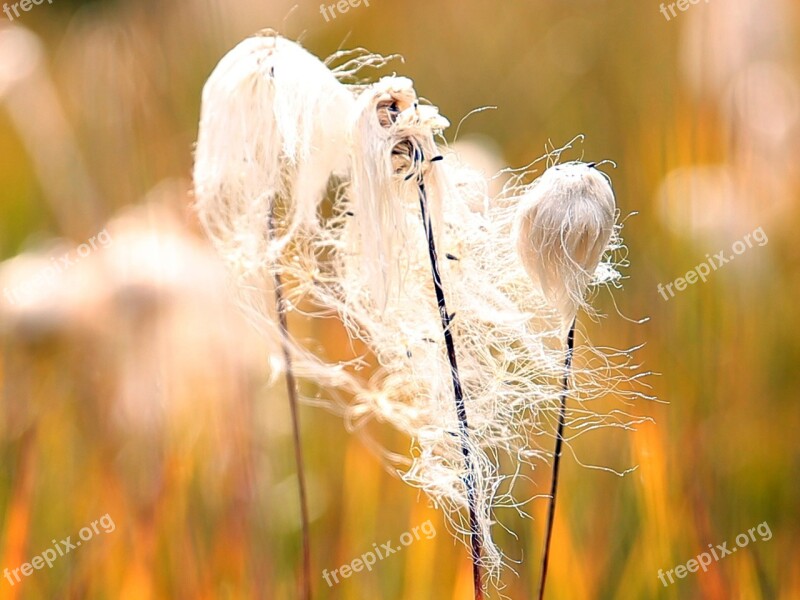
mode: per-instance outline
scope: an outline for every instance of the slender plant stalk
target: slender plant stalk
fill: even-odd
[[[275,302],[281,338],[281,345],[285,366],[285,380],[292,418],[294,452],[297,471],[301,517],[302,552],[301,599],[306,600],[311,600],[311,569],[309,524],[306,487],[302,447],[301,445],[297,385],[292,366],[292,360],[289,342],[289,332],[282,286],[282,280],[279,272],[275,270],[273,276]],[[268,217],[269,239],[274,239],[275,229],[274,205],[271,204]]]
[[[475,600],[483,600],[480,562],[482,550],[482,541],[477,522],[474,482],[474,469],[468,444],[469,428],[453,338],[450,330],[451,316],[447,309],[439,267],[432,225],[428,207],[426,190],[421,173],[417,179],[421,212],[427,239],[432,275],[443,331],[453,384],[456,409],[464,459],[467,473],[465,480],[468,500],[474,591]]]
[[[566,405],[572,362],[574,343],[575,321],[574,319],[568,333],[567,348],[563,378],[559,418],[554,458],[549,505],[544,545],[541,567],[541,574],[538,598],[543,600],[549,559],[549,552],[554,519],[560,462],[563,444],[563,436],[565,425]]]

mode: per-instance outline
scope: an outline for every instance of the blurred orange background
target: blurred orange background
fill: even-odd
[[[572,444],[580,462],[621,470],[640,466],[624,478],[582,466],[568,452],[562,470],[547,597],[570,599],[691,598],[800,599],[800,471],[798,382],[798,249],[791,244],[791,223],[798,224],[798,171],[794,165],[800,144],[800,6],[791,0],[710,0],[666,18],[656,0],[535,0],[492,4],[473,0],[397,3],[375,0],[326,20],[317,3],[243,0],[128,0],[85,2],[59,0],[35,6],[12,21],[0,13],[0,344],[0,458],[0,569],[16,567],[107,513],[117,526],[13,585],[0,578],[0,598],[295,598],[301,550],[289,412],[282,381],[267,381],[265,348],[225,293],[225,272],[201,234],[191,210],[191,168],[202,84],[224,52],[260,28],[271,27],[323,58],[344,47],[404,56],[379,73],[401,73],[455,125],[475,107],[498,106],[464,120],[458,140],[486,172],[525,164],[582,133],[574,158],[611,159],[618,204],[629,217],[623,231],[631,264],[620,292],[599,294],[596,304],[609,318],[582,324],[595,344],[622,348],[648,342],[638,355],[660,402],[640,401],[627,410],[654,419],[633,432],[599,429]],[[331,412],[305,405],[301,411],[312,524],[314,598],[471,598],[470,558],[420,492],[401,483]],[[541,497],[526,506],[533,520],[505,512],[501,518],[519,539],[498,529],[498,542],[517,563],[504,571],[502,595],[515,599],[535,596],[547,500]],[[430,519],[438,533],[329,588],[321,572],[335,568]],[[765,521],[773,535],[665,587],[657,575]],[[657,290],[761,227],[767,238],[707,278],[666,300]],[[21,303],[5,293],[67,253],[77,263]],[[302,334],[318,338],[333,356],[347,342],[337,327],[316,325]],[[550,466],[538,465],[525,493],[542,496],[549,488]],[[638,326],[616,314],[614,300],[624,315],[649,322]],[[98,242],[84,257],[76,253],[94,236]],[[402,449],[407,440],[380,440]],[[619,407],[612,393],[603,405]]]

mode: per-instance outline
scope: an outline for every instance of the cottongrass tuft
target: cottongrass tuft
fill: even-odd
[[[285,297],[281,258],[287,245],[297,236],[319,228],[317,210],[332,175],[347,165],[341,149],[345,142],[344,122],[354,97],[319,60],[297,44],[267,31],[242,41],[221,60],[204,86],[194,174],[197,210],[204,227],[222,254],[234,265],[245,307],[263,308],[271,318],[264,319],[273,346],[270,350],[271,372],[283,371],[291,412],[300,501],[303,561],[301,596],[311,599],[311,579],[309,525],[299,421],[297,385],[294,364],[299,348],[290,335],[287,314],[291,308]],[[284,210],[282,227],[278,221],[278,211]]]
[[[616,211],[614,195],[608,176],[591,164],[572,162],[551,166],[532,185],[520,200],[515,227],[518,253],[528,274],[544,295],[560,311],[564,323],[569,326],[580,308],[587,308],[585,297],[588,286],[592,282],[603,255],[609,248],[615,229]]]
[[[203,87],[202,110],[196,149],[194,175],[198,213],[206,229],[223,254],[244,268],[256,270],[266,261],[273,263],[297,229],[314,229],[317,225],[317,210],[332,174],[345,171],[347,165],[345,147],[346,121],[355,98],[321,61],[297,44],[267,30],[240,43],[221,60]],[[278,240],[265,240],[264,231],[269,208],[279,202],[285,203],[286,233]]]
[[[307,67],[306,98],[296,98],[292,110],[281,112],[271,102],[279,92],[259,81],[269,74],[253,56],[276,41],[244,41],[216,80],[205,87],[213,112],[203,116],[195,172],[200,216],[225,256],[235,264],[245,262],[251,273],[278,271],[285,282],[287,310],[313,318],[338,317],[351,339],[366,346],[376,366],[365,379],[349,367],[364,362],[356,353],[344,364],[328,364],[315,354],[316,346],[291,341],[297,374],[323,388],[333,398],[349,398],[332,404],[354,431],[365,431],[370,422],[384,423],[407,435],[412,446],[404,459],[384,454],[405,482],[424,491],[465,543],[477,527],[482,543],[481,564],[494,586],[507,559],[491,534],[505,508],[523,513],[530,498],[520,486],[524,464],[534,466],[551,454],[536,442],[558,420],[564,355],[564,320],[584,306],[586,286],[615,279],[614,251],[620,247],[613,197],[608,181],[594,169],[577,163],[557,165],[529,187],[517,174],[496,198],[489,197],[486,178],[453,156],[440,134],[449,124],[436,107],[420,101],[409,78],[388,76],[372,84],[340,84],[334,71],[323,69],[298,47],[286,46],[288,55]],[[565,419],[574,436],[605,426],[629,428],[642,420],[620,410],[598,415],[588,403],[612,390],[624,399],[643,396],[630,382],[639,377],[631,352],[595,348],[583,340],[575,356],[573,406]],[[464,435],[454,401],[453,372],[442,333],[443,317],[432,286],[428,236],[420,214],[420,184],[424,190],[447,310],[447,330],[452,337],[470,430]],[[271,246],[261,238],[269,204],[276,195],[297,206],[287,210],[281,245]],[[308,152],[285,150],[261,152],[265,131],[286,140],[281,130],[310,132]],[[343,80],[352,79],[361,66],[384,65],[383,58],[360,51],[339,70]],[[315,165],[313,202],[298,192],[296,180],[299,165]],[[568,222],[561,247],[534,234],[533,228]],[[315,210],[325,183],[329,186],[333,214],[321,221],[307,218]],[[580,189],[601,194],[600,210],[580,205]],[[338,156],[327,155],[328,139],[318,139],[326,127],[335,127]],[[552,202],[554,192],[577,198],[573,209]],[[276,320],[268,305],[256,306],[265,322]],[[222,120],[241,120],[235,127],[220,127],[211,114]],[[234,97],[243,90],[260,90],[248,100]],[[470,482],[476,523],[469,523]],[[335,110],[323,109],[332,98],[341,98]],[[260,126],[248,132],[245,123],[253,117]],[[568,178],[552,181],[554,169]],[[518,465],[511,473],[501,464]]]
[[[275,300],[275,282],[298,270],[284,267],[285,258],[293,253],[290,246],[313,238],[313,232],[319,228],[318,209],[330,179],[347,171],[348,163],[346,148],[347,120],[356,97],[316,56],[272,31],[265,30],[241,42],[222,58],[203,87],[201,110],[193,176],[196,213],[209,238],[230,267],[233,286],[242,310],[270,345],[270,374],[274,379],[286,368],[282,345],[290,343],[294,372],[334,386],[346,386],[347,377],[340,365],[324,366],[316,357],[281,331]],[[318,270],[314,261],[300,271],[309,277]],[[358,56],[349,63],[347,74],[355,68],[351,62],[370,61],[370,57]],[[284,301],[289,312],[295,308],[290,297]]]

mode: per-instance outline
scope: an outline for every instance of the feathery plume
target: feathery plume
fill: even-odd
[[[584,356],[571,367],[574,399],[581,406],[565,412],[564,333],[580,307],[586,307],[585,290],[592,280],[614,280],[614,267],[605,251],[618,246],[613,193],[592,167],[570,163],[551,168],[533,186],[524,186],[516,174],[496,199],[489,196],[487,180],[436,139],[449,124],[436,107],[420,101],[409,78],[388,76],[372,84],[344,85],[336,77],[351,78],[360,66],[384,65],[386,59],[362,53],[332,71],[316,69],[294,49],[286,53],[308,68],[306,87],[267,87],[251,82],[273,72],[260,67],[276,57],[269,44],[292,44],[273,41],[248,42],[226,68],[241,85],[209,84],[225,101],[210,101],[220,119],[203,118],[210,132],[238,115],[243,121],[228,139],[221,127],[215,136],[199,136],[198,152],[214,163],[216,151],[226,155],[214,175],[199,172],[209,167],[197,164],[198,206],[209,233],[223,253],[239,267],[239,284],[281,290],[276,306],[315,317],[338,316],[351,339],[363,343],[377,364],[367,380],[324,361],[289,336],[273,306],[253,304],[254,311],[271,325],[274,338],[289,345],[295,373],[351,400],[338,405],[351,429],[362,432],[370,421],[385,423],[408,436],[411,446],[408,460],[393,460],[403,481],[424,491],[465,543],[490,582],[496,583],[506,558],[491,536],[501,508],[521,510],[526,502],[515,490],[523,465],[533,465],[550,454],[535,443],[553,417],[579,434],[605,425],[628,428],[641,420],[619,411],[598,415],[585,404],[631,379],[631,354],[579,346]],[[297,193],[298,164],[317,155],[315,197]],[[284,151],[284,131],[311,131],[310,153]],[[318,222],[315,208],[332,175],[337,182],[331,217]],[[306,92],[278,116],[276,97]],[[266,227],[274,207],[282,207],[287,219]],[[336,144],[315,136],[326,127],[334,127]],[[581,190],[600,195],[598,206],[585,204]],[[555,192],[575,201],[573,209],[552,200]],[[242,90],[259,90],[248,102],[241,98]],[[328,99],[342,97],[335,110],[326,108]],[[509,474],[500,467],[505,462],[519,466]],[[247,121],[257,117],[248,135]],[[252,52],[269,56],[259,62]],[[359,355],[348,364],[364,363]],[[476,595],[484,582],[477,580]]]
[[[515,235],[518,253],[531,280],[539,287],[549,303],[558,309],[564,325],[568,327],[563,379],[548,511],[538,598],[543,600],[547,573],[566,417],[566,404],[574,347],[576,316],[579,308],[586,305],[584,297],[589,284],[595,277],[595,272],[610,243],[615,230],[615,199],[607,175],[595,169],[595,164],[573,162],[550,167],[536,180],[520,202],[515,223]]]
[[[616,211],[614,196],[608,177],[591,164],[572,162],[551,166],[535,181],[519,203],[516,225],[517,250],[528,274],[551,304],[557,307],[565,324],[569,325],[580,307],[586,307],[584,296],[604,253],[608,249],[614,230]]]
[[[345,137],[347,116],[354,101],[353,95],[320,60],[296,44],[267,30],[243,41],[222,58],[204,86],[194,173],[198,212],[205,228],[222,253],[245,269],[257,270],[265,262],[274,262],[284,246],[299,228],[317,228],[317,209],[331,176],[346,169]],[[265,240],[264,230],[270,205],[284,201],[287,214],[286,234],[276,239]]]
[[[267,31],[242,41],[221,60],[204,86],[194,174],[198,213],[206,230],[223,255],[235,265],[256,306],[263,302],[263,291],[272,288],[276,318],[268,320],[273,339],[277,340],[281,354],[272,353],[272,364],[282,360],[292,419],[295,457],[298,474],[301,517],[303,565],[301,587],[303,599],[311,598],[311,576],[308,510],[299,426],[298,395],[292,356],[295,345],[290,336],[279,254],[297,231],[317,229],[317,209],[332,175],[346,166],[341,148],[344,143],[344,121],[354,97],[319,60],[295,43]],[[286,213],[284,232],[281,236],[276,216],[279,202]]]
[[[414,183],[407,183],[426,163],[417,158],[415,151],[431,158],[438,152],[432,136],[449,126],[449,122],[438,114],[438,110],[430,106],[420,106],[411,81],[403,77],[385,77],[361,93],[354,109],[350,137],[353,165],[350,182],[350,195],[358,200],[354,209],[358,226],[358,246],[356,250],[367,263],[365,284],[371,289],[377,309],[385,308],[389,296],[398,297],[402,287],[403,273],[398,255],[412,238],[409,229],[415,224],[407,220],[407,201],[399,199],[398,195],[414,193]],[[438,204],[434,209],[437,216],[442,212]]]
[[[417,187],[422,223],[425,233],[433,284],[451,376],[462,456],[465,464],[464,485],[466,492],[469,517],[469,533],[473,566],[474,593],[476,600],[483,599],[483,587],[480,564],[482,551],[481,533],[479,528],[475,495],[473,463],[468,420],[453,336],[450,326],[453,316],[448,311],[439,263],[439,259],[425,180],[431,169],[431,164],[442,157],[425,154],[436,148],[432,136],[449,124],[431,107],[420,108],[416,101],[416,96],[407,80],[397,80],[390,78],[384,92],[370,97],[376,99],[375,112],[379,126],[390,134],[386,138],[392,144],[390,153],[378,153],[376,157],[390,158],[394,176],[402,176],[404,182],[413,178]]]

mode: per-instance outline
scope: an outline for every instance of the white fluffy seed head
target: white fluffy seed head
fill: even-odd
[[[488,197],[485,180],[457,160],[430,161],[448,150],[437,146],[435,138],[448,124],[435,107],[420,104],[410,79],[389,77],[371,85],[345,86],[348,119],[325,103],[342,91],[299,46],[274,37],[248,42],[220,63],[205,91],[196,177],[201,215],[213,234],[218,231],[231,248],[261,261],[255,268],[268,277],[246,277],[241,284],[255,308],[270,341],[281,341],[269,292],[274,271],[284,276],[287,306],[325,319],[337,313],[350,337],[372,353],[376,367],[364,379],[360,354],[343,363],[325,364],[316,347],[291,340],[294,374],[331,391],[331,406],[369,443],[371,423],[387,424],[411,438],[414,447],[408,461],[385,449],[385,455],[408,483],[426,492],[457,532],[469,533],[465,468],[452,389],[452,375],[441,330],[441,316],[434,296],[426,235],[420,215],[419,181],[423,179],[437,248],[469,421],[476,511],[484,544],[482,562],[494,583],[505,559],[492,537],[493,525],[501,523],[500,507],[521,508],[526,502],[513,497],[520,472],[508,473],[503,464],[533,463],[543,456],[536,438],[558,411],[563,363],[561,319],[546,301],[575,309],[614,232],[614,198],[607,180],[584,164],[562,165],[547,172],[529,189],[513,179],[496,202]],[[280,250],[275,243],[265,245],[263,215],[275,190],[289,203],[298,201],[299,164],[317,154],[347,160],[332,216],[315,227],[297,228],[282,260],[270,260],[252,249]],[[614,358],[581,343],[574,373],[574,395],[581,406],[569,411],[567,424],[582,433],[611,422],[611,415],[595,415],[583,405],[631,377]],[[306,83],[291,74],[268,85],[263,82],[280,55],[282,64],[308,70]],[[326,182],[336,163],[332,159],[311,175]],[[381,64],[384,59],[370,55],[356,60],[359,65]],[[271,350],[277,373],[282,364],[281,353]],[[337,132],[330,140],[322,134],[328,126]],[[349,132],[339,143],[340,126]]]
[[[565,326],[569,325],[580,307],[585,305],[585,291],[595,276],[595,272],[614,235],[616,211],[614,194],[608,177],[592,165],[579,162],[573,162],[553,166],[546,170],[531,186],[521,199],[516,213],[515,232],[517,251],[530,278],[541,290],[548,302],[558,310]]]
[[[353,95],[320,60],[295,43],[270,32],[264,32],[241,42],[220,61],[204,86],[194,173],[195,190],[198,214],[209,235],[226,257],[250,270],[257,269],[263,261],[272,262],[281,248],[296,230],[303,228],[314,230],[317,226],[317,208],[332,174],[345,171],[347,165],[346,122],[354,100]],[[284,202],[287,220],[284,236],[277,244],[270,244],[265,234],[267,213],[272,202]]]
[[[416,174],[429,171],[430,161],[439,152],[433,138],[450,124],[434,106],[420,104],[411,80],[404,77],[385,77],[363,91],[356,102],[351,121],[350,139],[352,158],[350,196],[357,199],[353,206],[358,232],[358,252],[367,263],[365,286],[370,290],[376,307],[384,308],[390,296],[400,291],[404,277],[398,259],[409,239],[416,237],[422,226],[418,223],[408,223],[407,214],[409,205],[418,211],[419,200]],[[425,185],[431,188],[429,198],[432,214],[440,214],[441,195],[437,179],[431,171]],[[410,224],[415,231],[408,230]]]

